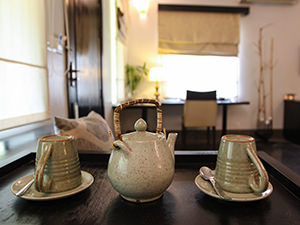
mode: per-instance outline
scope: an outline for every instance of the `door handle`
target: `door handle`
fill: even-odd
[[[81,71],[79,70],[75,70],[71,67],[74,67],[72,66],[72,62],[70,62],[68,72],[69,74],[68,78],[70,82],[70,84],[72,87],[76,86],[76,81],[77,83],[78,78],[76,73]]]

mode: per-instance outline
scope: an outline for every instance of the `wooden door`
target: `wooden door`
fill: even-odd
[[[84,116],[93,110],[104,116],[103,99],[102,76],[101,56],[102,58],[102,13],[101,0],[65,0],[66,4],[67,18],[67,22],[68,26],[67,33],[69,37],[70,49],[67,59],[68,67],[68,101],[69,117],[72,118]]]

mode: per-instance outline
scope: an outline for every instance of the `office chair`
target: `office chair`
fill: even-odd
[[[213,145],[215,145],[215,141],[216,131],[215,131],[217,116],[217,110],[216,91],[202,92],[188,91],[187,92],[186,101],[184,105],[184,111],[182,124],[183,138],[183,144],[186,145],[186,128],[207,127],[207,138],[208,144],[210,137],[210,127],[212,127],[213,135]]]

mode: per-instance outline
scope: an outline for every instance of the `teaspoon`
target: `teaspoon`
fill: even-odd
[[[211,169],[205,166],[204,166],[200,168],[199,172],[201,177],[205,180],[210,181],[210,182],[212,185],[215,191],[221,198],[226,199],[232,199],[226,195],[225,194],[222,190],[217,187],[215,179],[213,174],[212,173]]]
[[[27,184],[16,193],[16,196],[21,196],[26,193],[27,190],[31,187],[34,182],[34,179],[31,179]]]

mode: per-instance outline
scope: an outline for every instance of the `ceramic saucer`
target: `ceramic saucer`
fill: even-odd
[[[228,201],[244,202],[255,201],[266,198],[267,197],[272,193],[273,189],[273,187],[270,182],[269,182],[267,190],[261,193],[236,193],[228,192],[223,190],[225,194],[231,198],[232,199],[224,199],[219,197],[215,192],[210,182],[205,180],[198,175],[195,179],[195,183],[200,190],[206,194],[212,197],[223,200]]]
[[[81,185],[73,189],[67,191],[56,193],[48,193],[38,192],[33,185],[30,188],[26,193],[21,196],[17,196],[25,199],[39,201],[51,200],[63,198],[76,194],[90,187],[94,180],[93,176],[89,173],[81,170],[82,180]],[[16,181],[12,184],[11,189],[12,193],[16,195],[17,192],[22,188],[33,178],[33,174],[23,177]]]

